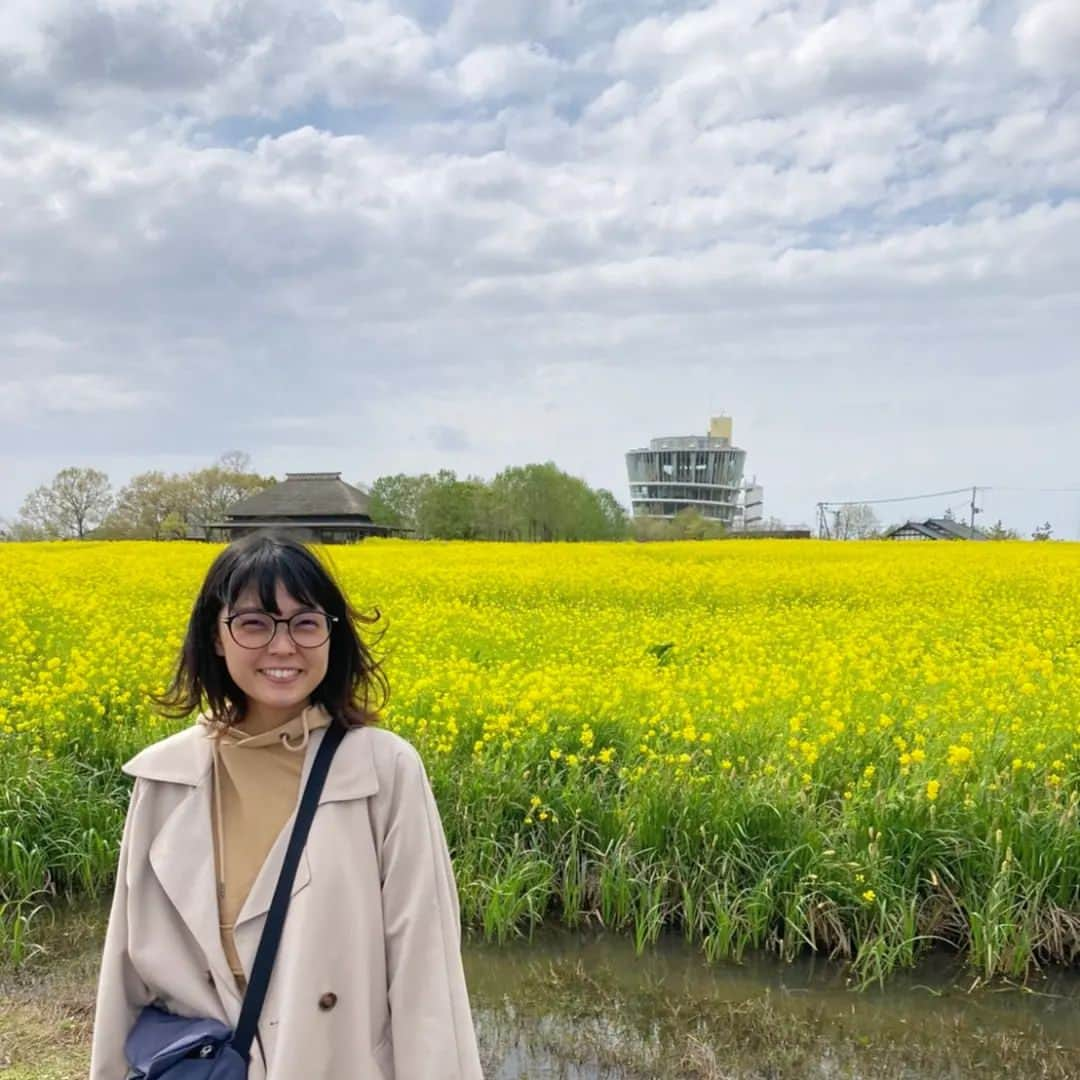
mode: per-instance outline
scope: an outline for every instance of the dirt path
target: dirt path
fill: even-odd
[[[62,914],[48,932],[43,950],[24,964],[17,974],[0,973],[0,1074],[7,1080],[85,1080],[89,1067],[89,1052],[97,974],[107,910],[95,907]]]

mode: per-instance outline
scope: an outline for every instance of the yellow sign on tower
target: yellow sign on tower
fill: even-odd
[[[724,438],[730,441],[732,438],[732,417],[722,416],[717,417],[712,417],[710,421],[709,436],[712,438]]]

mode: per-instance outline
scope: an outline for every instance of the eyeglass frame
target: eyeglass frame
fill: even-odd
[[[333,626],[340,621],[339,617],[314,609],[298,611],[288,618],[280,618],[260,609],[252,609],[235,613],[222,619],[227,626],[230,637],[238,647],[250,650],[264,648],[272,644],[276,637],[278,625],[284,624],[289,638],[297,648],[306,649],[321,648],[332,636]],[[231,623],[237,618],[253,614],[264,615],[274,623],[270,638],[261,645],[244,645],[236,639]],[[328,622],[328,630],[326,638],[317,645],[301,645],[292,633],[291,620],[300,616],[318,614],[326,618]]]

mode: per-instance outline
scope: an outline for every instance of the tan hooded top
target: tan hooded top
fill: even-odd
[[[233,936],[235,921],[265,860],[297,803],[300,779],[310,732],[330,725],[331,717],[321,705],[310,705],[294,717],[268,731],[253,736],[202,715],[198,720],[209,729],[213,751],[213,827],[221,938],[226,957],[241,993],[246,989],[246,981]]]

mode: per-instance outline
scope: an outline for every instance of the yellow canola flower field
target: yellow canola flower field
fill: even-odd
[[[393,688],[384,721],[421,749],[442,810],[467,920],[496,938],[548,918],[596,920],[632,931],[642,948],[666,927],[678,927],[715,957],[766,946],[787,955],[809,946],[852,959],[865,976],[911,962],[935,939],[966,950],[983,971],[1020,971],[1040,960],[1068,962],[1080,953],[1080,544],[724,542],[529,545],[371,541],[321,550],[358,609],[383,615],[368,632]],[[0,544],[0,742],[7,803],[1,803],[0,890],[10,902],[52,890],[106,889],[126,794],[119,763],[177,726],[156,716],[145,695],[167,684],[195,593],[218,546],[143,543]],[[33,815],[24,813],[29,790],[43,792]]]

